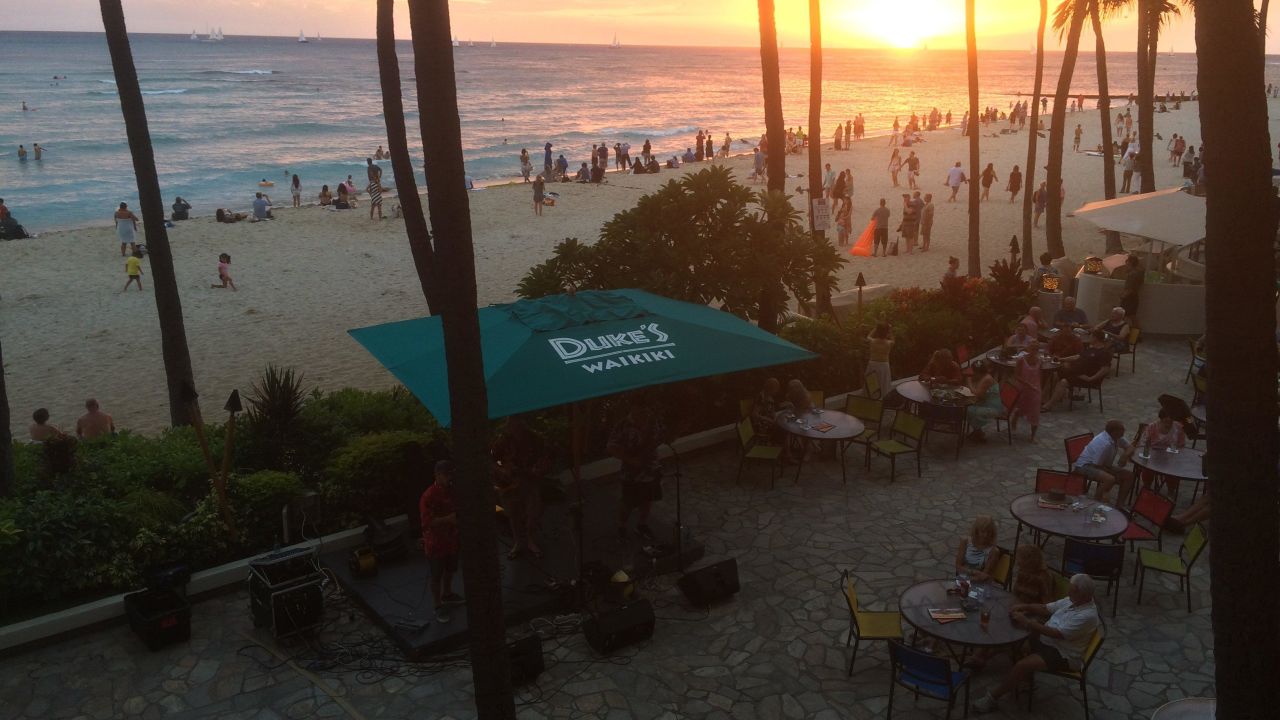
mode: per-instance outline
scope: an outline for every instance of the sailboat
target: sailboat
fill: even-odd
[[[318,43],[321,42],[321,37],[319,33],[317,32],[315,36],[314,41]]]
[[[470,40],[468,42],[468,47],[475,47],[474,41]]]
[[[459,41],[455,35],[452,41],[452,46],[455,47],[460,47],[460,45]]]
[[[610,45],[611,48],[616,49],[621,47],[620,43],[617,36],[616,31],[613,37],[613,39]]]
[[[300,30],[298,41],[298,43],[302,43],[304,44],[310,41],[305,37],[304,32]]]
[[[193,30],[190,36],[190,40],[194,41],[198,41],[199,39],[197,32],[193,29]]]
[[[490,48],[496,48],[497,46],[496,41],[491,35],[491,41],[489,45]]]
[[[211,28],[208,33],[204,41],[209,43],[221,41],[223,38],[222,33],[220,28],[216,29]]]

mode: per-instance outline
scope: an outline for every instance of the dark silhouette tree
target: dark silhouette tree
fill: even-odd
[[[966,37],[969,107],[969,122],[967,128],[969,139],[969,171],[970,175],[968,205],[968,244],[967,275],[972,278],[982,277],[980,223],[980,201],[979,184],[977,175],[980,164],[980,134],[978,122],[979,110],[979,95],[974,0],[965,0],[966,26]]]
[[[1109,86],[1105,42],[1101,20],[1102,10],[1101,5],[1107,0],[1090,0],[1090,18],[1095,40],[1095,57],[1099,97],[1098,106],[1101,125],[1104,196],[1107,200],[1116,198],[1115,159],[1111,150],[1113,141],[1110,115]],[[1105,232],[1106,241],[1106,254],[1115,254],[1123,251],[1119,233],[1109,231]]]
[[[1218,718],[1264,718],[1276,715],[1275,684],[1280,675],[1280,615],[1276,611],[1280,588],[1280,481],[1278,473],[1275,317],[1270,308],[1275,304],[1277,205],[1271,182],[1270,142],[1261,44],[1251,41],[1257,31],[1251,0],[1202,0],[1195,5],[1200,120],[1208,181],[1206,203],[1206,336],[1212,365],[1207,396],[1208,438],[1207,472],[1212,481],[1210,568],[1217,710]]]
[[[1046,243],[1048,252],[1054,257],[1064,257],[1065,253],[1062,237],[1062,171],[1066,117],[1066,108],[1078,52],[1083,23],[1088,15],[1088,0],[1064,0],[1055,11],[1054,27],[1058,30],[1060,39],[1064,28],[1066,29],[1066,45],[1056,91],[1049,132],[1049,142],[1047,164],[1047,182]]]
[[[100,8],[119,97],[138,190],[158,317],[171,420],[175,426],[192,424],[198,414],[192,365],[187,342],[179,292],[174,271],[172,253],[165,227],[165,214],[144,105],[120,0],[100,0]]]
[[[1155,81],[1160,31],[1161,27],[1173,16],[1180,14],[1178,7],[1170,0],[1137,0],[1137,28],[1138,32],[1137,61],[1138,99],[1139,103],[1138,122],[1138,142],[1140,149],[1136,171],[1140,174],[1139,193],[1145,193],[1155,191],[1154,158],[1154,121]]]
[[[821,122],[823,67],[821,29],[821,13],[820,0],[809,0],[810,40],[810,65],[809,152],[808,156],[810,209],[814,201],[824,197],[822,162]],[[824,272],[815,272],[814,279],[817,315],[835,317],[831,303],[831,289]],[[814,244],[819,246],[827,244],[825,232],[811,227]],[[812,208],[809,215],[812,219]]]
[[[1044,51],[1044,40],[1048,9],[1047,0],[1039,0],[1040,11],[1037,34],[1036,69],[1030,111],[1030,128],[1024,178],[1024,189],[1022,205],[1022,221],[1023,241],[1022,268],[1029,269],[1033,268],[1033,196],[1036,186],[1037,155],[1039,135],[1039,108],[1043,85]]]
[[[769,193],[785,193],[786,171],[786,152],[784,120],[780,82],[780,65],[773,0],[758,0],[761,63],[767,146],[767,186]],[[782,309],[783,298],[771,291],[765,291],[760,298],[760,313],[757,325],[772,333],[778,329],[778,318]]]
[[[10,406],[8,400],[5,379],[2,347],[0,347],[0,497],[7,497],[12,493],[15,479],[13,448],[13,440],[11,432],[11,425]]]
[[[461,562],[466,596],[469,649],[477,716],[483,720],[507,720],[515,717],[502,607],[502,591],[497,539],[492,514],[496,498],[489,471],[487,394],[478,321],[474,249],[464,170],[448,0],[410,0],[409,5],[422,124],[426,172],[432,183],[428,202],[439,282],[434,284],[442,322],[452,418],[452,443],[457,475],[454,485],[457,504]],[[424,285],[432,285],[432,277],[419,277]]]

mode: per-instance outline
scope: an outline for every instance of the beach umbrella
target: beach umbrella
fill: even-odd
[[[1159,243],[1181,247],[1203,240],[1205,236],[1205,198],[1192,195],[1176,188],[1090,203],[1073,212],[1074,217],[1083,219],[1105,230],[1120,232],[1145,238]]]
[[[703,305],[678,301],[633,289],[589,291],[491,306],[478,310],[490,418],[499,418],[651,386],[816,358],[815,354],[779,338],[731,314]],[[443,426],[451,422],[441,318],[432,316],[349,330],[350,334],[419,399]]]

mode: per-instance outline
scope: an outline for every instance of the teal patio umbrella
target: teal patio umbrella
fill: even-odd
[[[731,314],[703,305],[672,300],[637,289],[589,291],[480,308],[479,317],[489,417],[498,418],[666,383],[812,359],[817,355],[779,338]],[[354,329],[348,332],[422,402],[442,425],[448,426],[451,420],[441,319],[433,316]]]

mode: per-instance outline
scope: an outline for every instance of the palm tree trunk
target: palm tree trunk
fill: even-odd
[[[470,654],[477,716],[484,720],[513,719],[515,714],[505,637],[497,540],[492,515],[496,496],[489,478],[487,398],[477,306],[474,248],[465,180],[448,0],[410,0],[409,5],[420,102],[423,112],[423,140],[427,173],[434,183],[428,201],[440,279],[438,300],[441,312],[452,417],[452,444],[457,473],[453,491],[457,500],[461,558],[466,599]]]
[[[1046,242],[1048,252],[1054,257],[1064,257],[1065,253],[1062,237],[1062,171],[1067,104],[1074,70],[1077,59],[1083,23],[1088,13],[1088,0],[1074,0],[1062,66],[1056,90],[1051,122],[1047,163],[1047,178]]]
[[[11,432],[11,418],[4,374],[3,352],[0,347],[0,498],[10,496],[12,492],[15,478],[13,448],[13,440]]]
[[[786,180],[786,154],[784,121],[780,83],[780,68],[776,32],[774,4],[773,0],[758,0],[759,20],[761,41],[760,48],[766,132],[768,149],[767,164],[767,190],[771,193],[784,193]],[[762,291],[759,301],[758,326],[774,333],[779,327],[778,319],[784,302],[778,295],[775,288],[771,287]]]
[[[171,249],[165,227],[165,214],[143,100],[129,42],[121,0],[100,0],[100,8],[117,87],[136,179],[148,252],[150,257],[151,282],[157,307],[171,421],[174,426],[189,425],[198,411],[192,365],[186,337],[180,297],[175,275]]]
[[[1280,589],[1280,488],[1277,475],[1278,460],[1275,328],[1275,273],[1274,246],[1277,218],[1270,180],[1268,109],[1260,89],[1266,84],[1260,43],[1241,41],[1255,33],[1252,0],[1215,0],[1195,4],[1199,107],[1207,173],[1211,177],[1206,196],[1206,317],[1208,352],[1213,361],[1207,400],[1209,447],[1206,471],[1212,479],[1210,577],[1218,718],[1259,718],[1275,716],[1275,679],[1280,677],[1280,615],[1275,612]]]
[[[980,164],[980,134],[978,122],[979,102],[974,0],[965,0],[967,61],[969,101],[969,176],[968,221],[968,252],[967,275],[972,278],[979,278],[982,274],[980,254],[981,250],[980,225],[980,198],[978,173]]]
[[[1111,126],[1106,54],[1105,42],[1100,17],[1099,0],[1090,0],[1090,18],[1096,43],[1095,52],[1099,98],[1098,104],[1101,126],[1101,136],[1103,149],[1104,199],[1112,199],[1116,198],[1115,162],[1111,149],[1113,140]],[[1105,232],[1106,241],[1106,254],[1115,254],[1123,251],[1119,233],[1109,231]]]
[[[1028,144],[1022,211],[1023,250],[1022,265],[1023,269],[1030,269],[1034,267],[1032,242],[1033,236],[1033,204],[1032,197],[1036,187],[1035,181],[1037,162],[1039,111],[1042,90],[1044,59],[1044,40],[1048,11],[1047,0],[1040,0],[1040,14],[1037,35],[1036,70],[1030,116],[1030,130],[1028,138]]]
[[[808,151],[810,208],[815,201],[824,197],[822,165],[822,152],[820,115],[822,106],[822,92],[823,70],[820,0],[809,0],[810,28],[810,76],[809,147]],[[831,293],[825,270],[815,269],[814,279],[816,300],[816,314],[820,316],[835,317],[831,303]],[[827,242],[824,230],[813,229],[813,241],[820,247]]]
[[[1138,0],[1139,43],[1137,48],[1138,60],[1138,97],[1139,101],[1138,128],[1139,157],[1137,170],[1140,174],[1140,193],[1155,191],[1154,158],[1154,92],[1156,52],[1158,47],[1158,30],[1161,17],[1155,0]]]
[[[430,315],[439,312],[435,298],[437,282],[433,274],[433,252],[430,235],[417,187],[411,158],[408,148],[399,63],[394,34],[394,0],[377,0],[377,51],[385,121],[388,135],[388,146],[398,197],[404,217],[411,253]]]
[[[1269,9],[1269,0],[1262,0],[1258,12],[1258,29],[1262,51],[1265,58],[1265,44],[1267,32],[1267,21]]]

